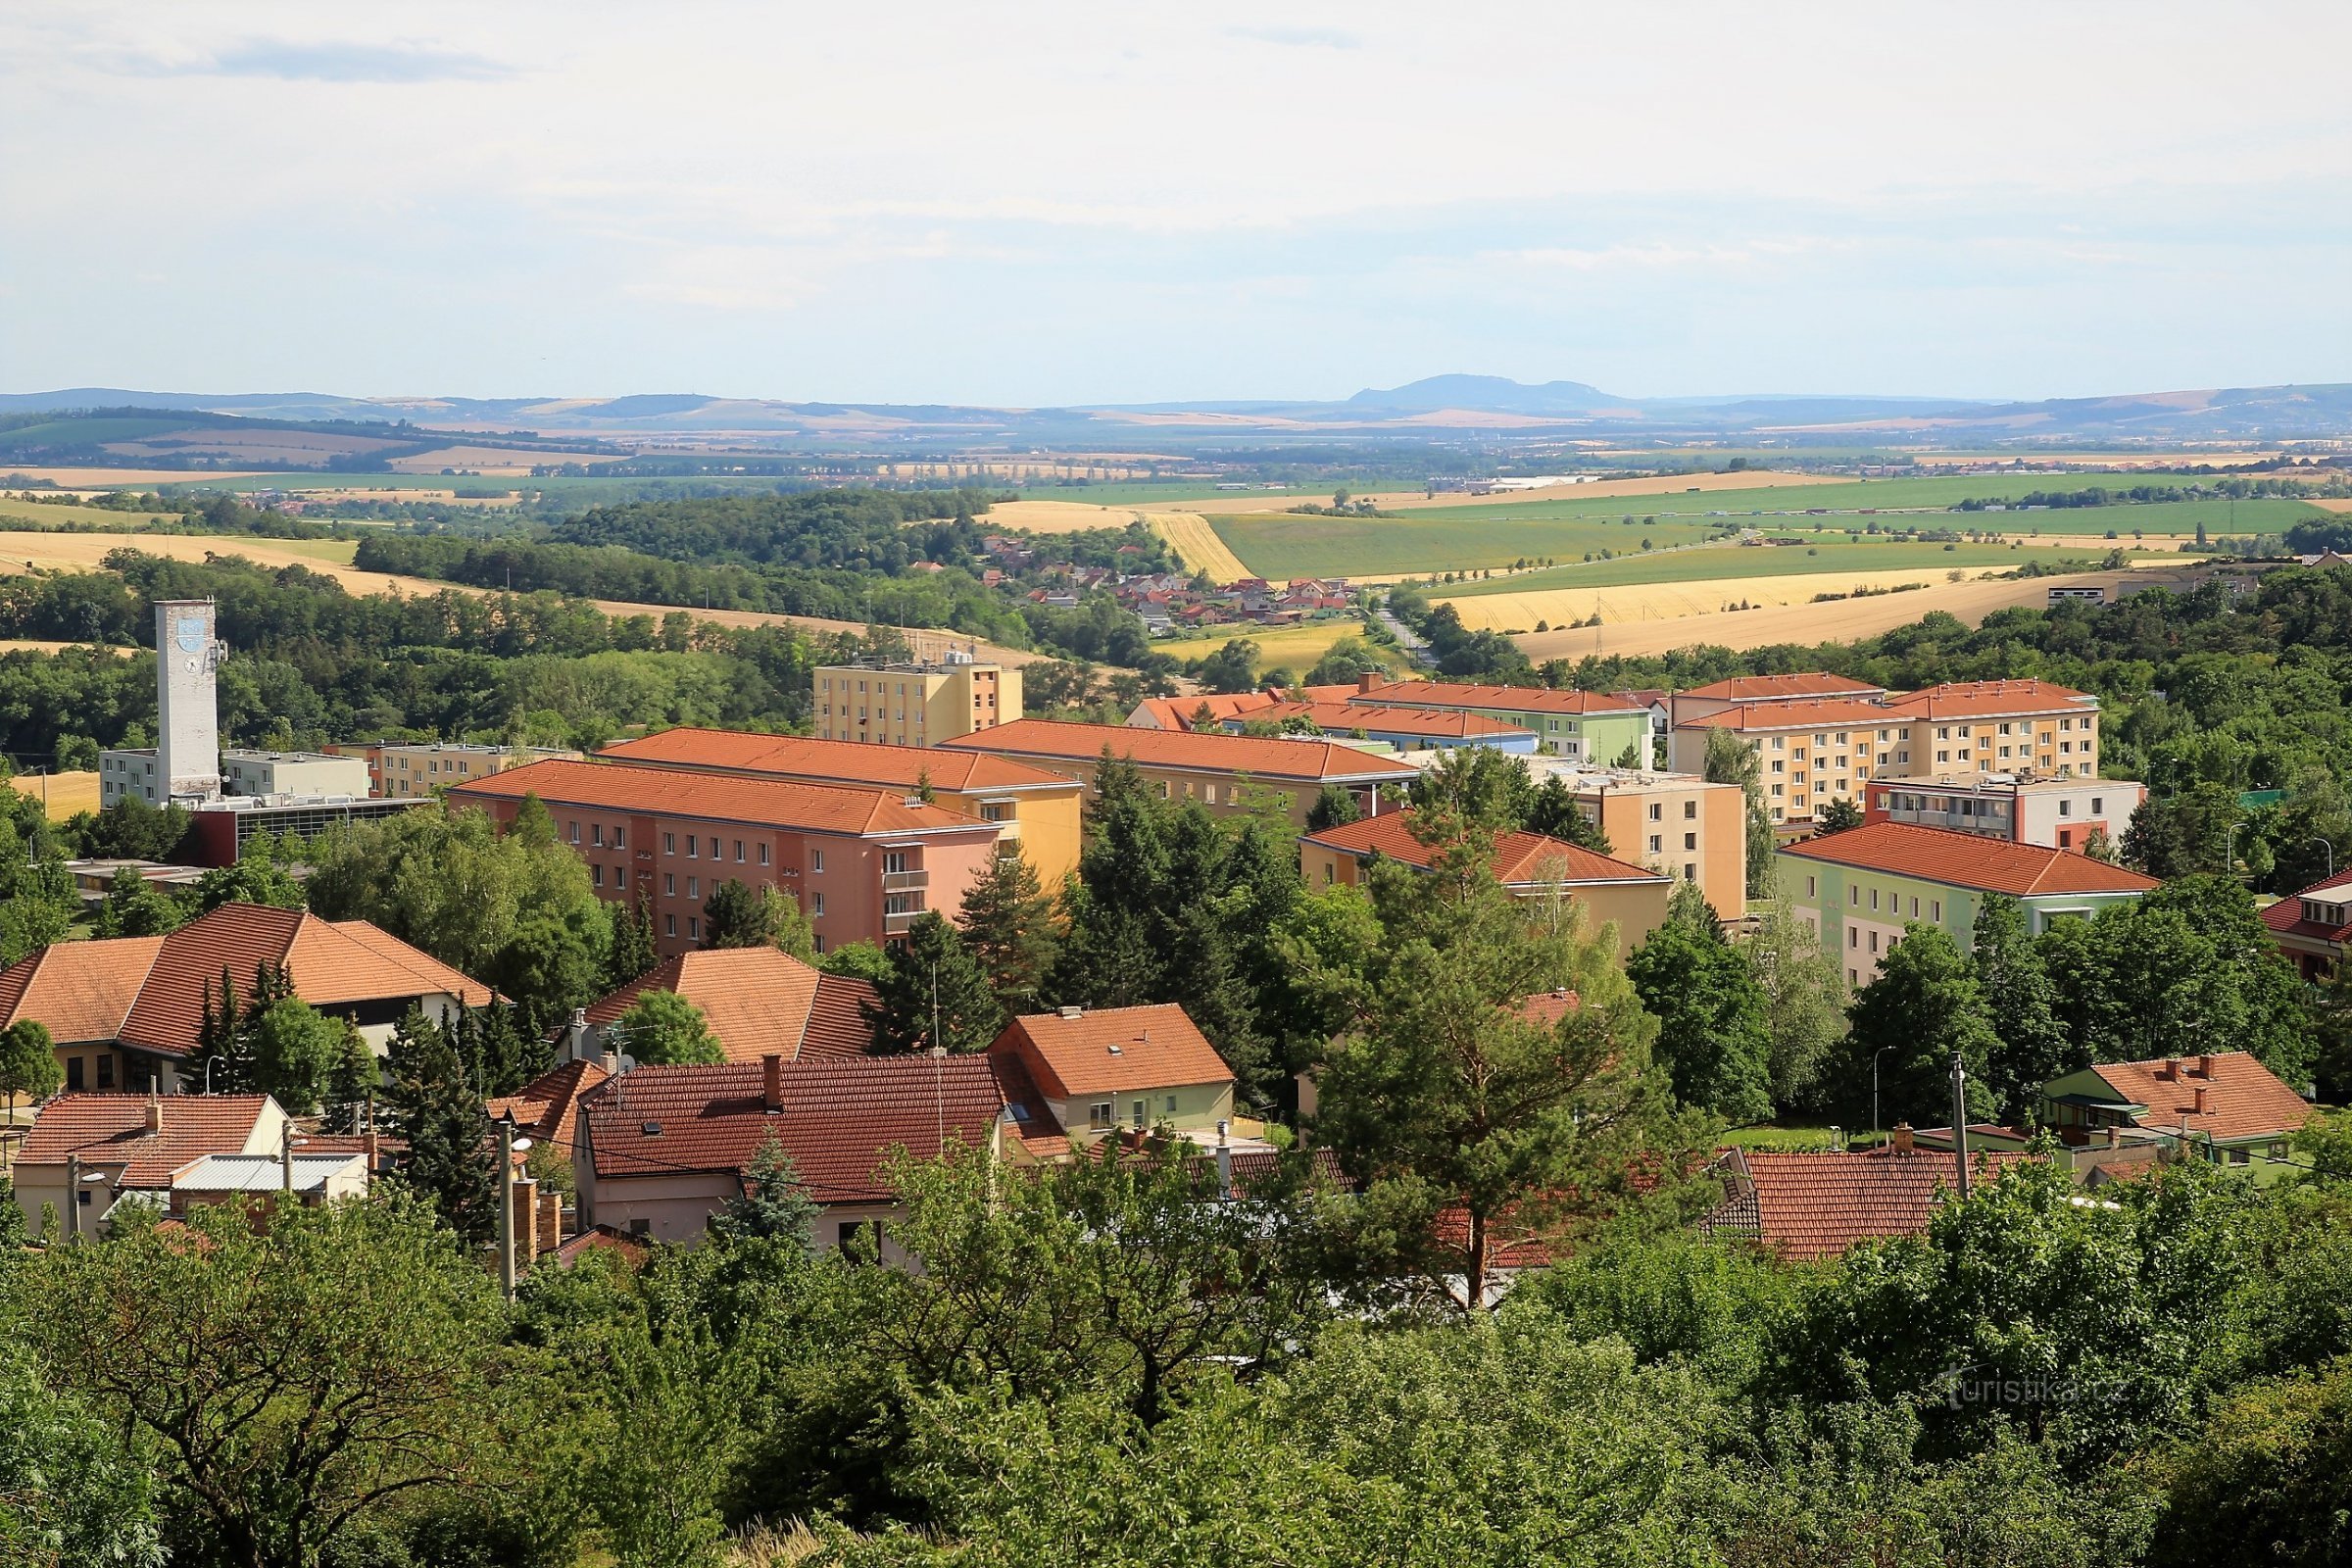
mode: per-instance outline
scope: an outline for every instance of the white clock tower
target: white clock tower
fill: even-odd
[[[170,799],[215,799],[220,794],[220,757],[217,697],[217,670],[222,651],[215,636],[216,605],[212,600],[156,601],[158,672],[158,764]]]

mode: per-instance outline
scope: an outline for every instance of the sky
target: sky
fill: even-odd
[[[592,397],[667,391],[809,400],[1041,405],[1336,396],[1447,371],[1584,381],[1633,398],[1748,392],[2011,398],[2352,379],[2352,101],[2342,84],[2352,4],[1883,0],[1873,3],[1216,4],[627,4],[589,0],[356,6],[17,0],[0,11],[0,392],[95,385],[170,391]]]

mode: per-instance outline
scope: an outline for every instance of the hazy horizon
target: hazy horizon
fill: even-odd
[[[2352,305],[2344,286],[2352,121],[2332,64],[2352,42],[2352,10],[2280,2],[2228,20],[2179,3],[1901,12],[1856,5],[1509,8],[1438,18],[1416,7],[1192,5],[1159,13],[1037,4],[1010,15],[917,3],[881,20],[724,3],[661,13],[529,3],[356,14],[278,4],[97,4],[18,6],[0,20],[0,122],[21,156],[0,162],[0,197],[19,220],[0,254],[1,388],[587,398],[642,393],[1015,407],[1337,398],[1448,372],[1582,381],[1628,398],[1843,395],[2006,400],[2352,380]]]

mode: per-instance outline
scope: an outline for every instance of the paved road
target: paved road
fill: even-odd
[[[1395,615],[1385,606],[1374,612],[1384,627],[1391,633],[1412,662],[1425,667],[1434,667],[1435,662],[1424,639]]]

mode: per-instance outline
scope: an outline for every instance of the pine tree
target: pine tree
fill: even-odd
[[[1615,855],[1610,842],[1597,822],[1589,817],[1561,775],[1549,772],[1529,796],[1523,826],[1529,831],[1544,834],[1602,855]]]
[[[367,1129],[368,1110],[381,1092],[382,1075],[377,1056],[350,1019],[342,1019],[343,1034],[323,1098],[322,1127],[330,1133],[355,1134]]]
[[[462,1006],[451,1028],[452,1041],[474,1090],[485,1099],[513,1094],[552,1064],[552,1044],[543,1037],[523,1035],[513,1008],[496,1001],[482,1007]]]
[[[1354,793],[1341,785],[1324,785],[1310,808],[1305,822],[1306,831],[1310,833],[1320,832],[1359,820],[1362,813]]]
[[[965,944],[984,970],[1001,1008],[1009,1016],[1034,1011],[1041,1005],[1039,992],[1056,947],[1052,898],[1043,891],[1036,871],[1017,846],[998,857],[987,872],[967,889],[958,914]]]
[[[984,1052],[1003,1027],[1004,1016],[984,968],[955,927],[936,911],[926,910],[911,921],[904,942],[890,950],[891,970],[876,983],[877,1001],[866,1005],[866,1017],[874,1032],[874,1051],[880,1054],[925,1051],[938,1043],[954,1054]]]
[[[806,1251],[809,1248],[818,1208],[798,1176],[794,1163],[771,1130],[743,1174],[743,1191],[728,1200],[711,1221],[711,1230],[730,1242],[763,1241],[793,1243]]]
[[[617,989],[653,969],[660,961],[656,941],[653,912],[649,898],[640,895],[634,906],[616,913],[613,924],[613,938],[606,971],[608,986]]]
[[[1772,1114],[1767,1000],[1742,956],[1726,940],[1712,909],[1693,882],[1676,886],[1668,916],[1628,958],[1627,973],[1646,1008],[1661,1021],[1653,1056],[1668,1071],[1677,1097],[1687,1105],[1703,1109],[1736,1125],[1762,1121]]]
[[[388,1079],[383,1096],[390,1125],[409,1145],[400,1174],[403,1181],[433,1202],[443,1221],[464,1238],[477,1243],[495,1237],[498,1178],[492,1127],[481,1098],[466,1081],[464,1065],[445,1029],[413,1007],[396,1027],[386,1058]]]
[[[209,980],[203,988],[197,1047],[191,1058],[194,1076],[214,1093],[236,1094],[249,1092],[252,1076],[238,989],[230,969],[223,964],[217,991]]]

